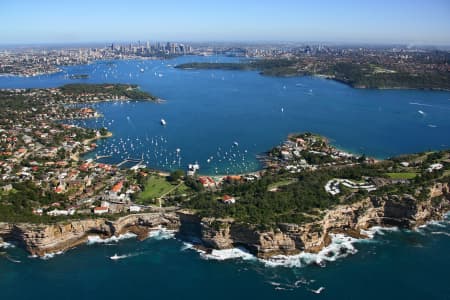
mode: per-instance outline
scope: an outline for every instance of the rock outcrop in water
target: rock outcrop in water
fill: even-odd
[[[266,258],[276,255],[292,255],[301,251],[312,252],[317,252],[331,243],[330,234],[341,233],[358,238],[366,237],[360,232],[375,226],[396,226],[402,228],[412,228],[422,225],[431,220],[441,220],[444,213],[450,210],[450,192],[449,184],[436,183],[430,190],[430,198],[422,201],[411,195],[404,195],[372,196],[350,205],[340,205],[326,212],[322,220],[301,225],[295,224],[278,224],[277,228],[264,230],[255,225],[239,223],[230,218],[225,219],[201,218],[191,212],[181,211],[167,213],[159,212],[133,214],[122,217],[114,221],[110,221],[103,218],[63,222],[55,224],[43,225],[21,223],[17,224],[0,223],[0,238],[16,241],[32,254],[40,256],[50,253],[66,250],[86,242],[89,235],[98,235],[105,238],[131,232],[136,233],[139,239],[143,239],[147,237],[150,230],[160,226],[170,229],[177,230],[180,238],[197,238],[205,246],[211,249],[227,249],[239,246],[244,247],[260,258]]]

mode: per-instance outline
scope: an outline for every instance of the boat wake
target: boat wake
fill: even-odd
[[[142,253],[130,253],[132,254],[127,254],[119,255],[115,254],[115,255],[109,257],[109,259],[114,260],[114,261],[123,259],[137,256]]]
[[[433,107],[433,105],[427,104],[416,102],[409,102],[410,105],[424,106],[427,107]]]

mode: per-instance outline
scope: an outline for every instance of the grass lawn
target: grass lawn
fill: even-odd
[[[287,179],[277,182],[273,183],[268,186],[268,190],[276,189],[277,188],[291,184],[297,181],[297,179]]]
[[[140,194],[138,197],[138,200],[141,201],[151,200],[157,198],[173,189],[176,186],[168,182],[165,177],[157,176],[150,176],[150,178],[148,179],[144,189]]]
[[[416,177],[417,175],[417,173],[413,172],[401,172],[399,173],[386,173],[387,176],[392,179],[412,179]]]
[[[137,202],[145,205],[153,203],[152,199],[153,200],[167,194],[173,195],[174,194],[178,195],[183,194],[191,190],[190,188],[183,183],[179,184],[173,184],[167,181],[165,177],[152,175],[148,179],[143,191],[138,195]]]

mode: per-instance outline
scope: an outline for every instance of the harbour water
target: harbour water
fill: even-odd
[[[127,157],[143,158],[149,167],[166,170],[183,169],[190,163],[198,161],[204,174],[221,174],[253,171],[261,168],[255,156],[282,142],[290,132],[311,131],[329,137],[334,145],[349,151],[381,158],[407,153],[450,147],[450,92],[404,90],[367,90],[357,89],[326,79],[311,77],[278,78],[261,76],[256,72],[209,70],[182,70],[173,68],[176,64],[192,61],[236,61],[236,58],[187,56],[171,60],[123,61],[99,62],[89,65],[65,67],[62,73],[31,78],[0,77],[0,88],[37,87],[52,87],[75,82],[95,83],[116,82],[137,84],[143,89],[167,101],[162,105],[147,102],[101,103],[94,105],[105,117],[77,123],[84,126],[98,127],[104,126],[114,133],[114,138],[103,140],[93,155],[113,155],[104,162],[116,163]],[[70,76],[76,74],[89,74],[89,79],[70,80]],[[167,126],[160,126],[161,117],[167,122]]]
[[[91,65],[66,67],[62,73],[32,78],[0,77],[0,88],[56,87],[66,83],[81,82],[97,83],[110,82],[133,83],[165,100],[164,104],[141,102],[94,104],[105,118],[81,122],[87,126],[106,126],[115,136],[101,141],[95,154],[113,154],[106,161],[117,162],[126,157],[144,157],[150,167],[162,169],[184,168],[189,163],[199,161],[202,174],[251,171],[260,168],[255,156],[282,142],[289,132],[310,131],[325,135],[337,146],[352,152],[384,157],[405,153],[450,147],[450,93],[406,90],[357,90],[336,82],[315,77],[293,78],[262,77],[256,72],[205,70],[180,70],[172,68],[175,64],[191,61],[233,61],[237,59],[221,57],[182,57],[173,60],[97,62]],[[102,243],[90,243],[49,259],[30,258],[18,247],[0,248],[5,254],[0,256],[0,288],[2,299],[91,299],[126,299],[130,298],[177,299],[229,298],[292,299],[449,299],[450,239],[450,225],[447,221],[433,224],[417,232],[381,231],[370,241],[335,240],[332,255],[291,257],[275,263],[260,261],[241,251],[217,252],[212,256],[199,253],[183,242],[162,231],[141,243],[132,238]],[[71,74],[89,74],[89,80],[70,80]],[[160,118],[166,119],[167,125],[161,127]],[[118,260],[109,259],[117,254]]]

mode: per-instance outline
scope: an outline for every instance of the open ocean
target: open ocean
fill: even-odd
[[[334,145],[349,151],[382,158],[404,153],[450,148],[450,93],[408,90],[358,90],[333,81],[312,77],[277,78],[260,76],[257,72],[206,70],[180,70],[172,68],[176,64],[193,61],[236,61],[236,58],[187,56],[171,60],[97,62],[90,65],[65,67],[62,73],[31,78],[0,76],[0,88],[56,87],[67,83],[82,82],[91,83],[116,82],[137,84],[143,89],[167,101],[163,104],[140,102],[94,104],[105,117],[77,123],[93,127],[106,126],[115,136],[100,142],[95,154],[112,156],[105,162],[116,163],[127,157],[144,158],[149,167],[167,170],[185,168],[187,164],[198,161],[204,174],[247,172],[259,169],[258,155],[283,141],[290,132],[311,131],[329,137]],[[304,255],[288,258],[278,263],[260,261],[239,250],[218,252],[212,257],[199,253],[166,232],[161,232],[143,242],[138,242],[133,238],[103,243],[90,243],[49,259],[30,258],[18,247],[6,247],[7,256],[0,256],[0,299],[123,299],[134,298],[157,299],[243,299],[450,299],[450,226],[448,220],[432,224],[418,232],[380,231],[369,241],[335,241],[330,250],[337,252],[332,257]],[[70,74],[90,74],[88,80],[70,80]],[[166,128],[159,125],[162,117],[168,122]],[[116,254],[122,259],[109,259]],[[346,249],[344,256],[339,249]]]

